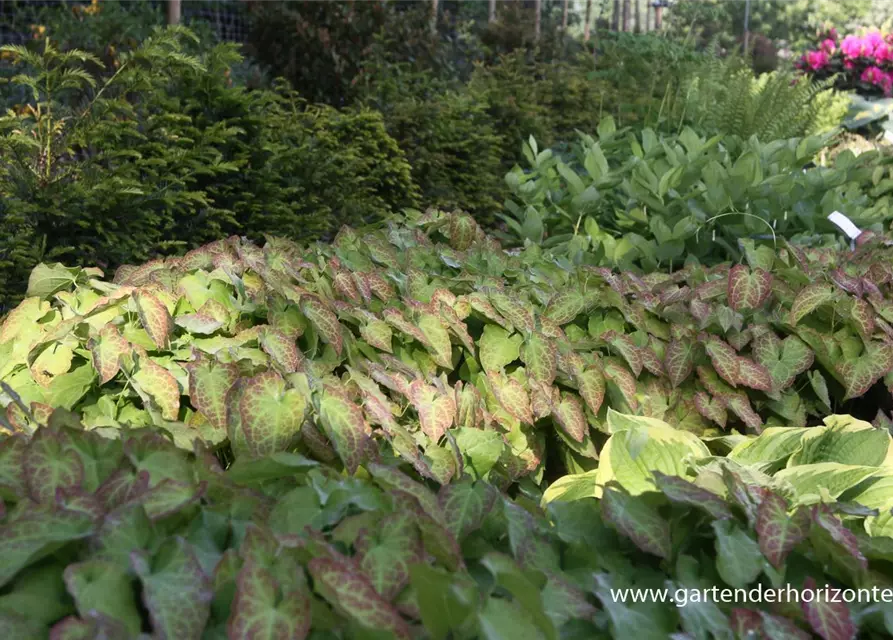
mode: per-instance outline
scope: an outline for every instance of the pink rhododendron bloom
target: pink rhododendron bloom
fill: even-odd
[[[883,38],[879,32],[872,32],[862,37],[852,35],[845,37],[840,46],[841,50],[846,57],[852,59],[872,56],[879,45],[883,44]]]
[[[885,96],[890,97],[893,93],[893,73],[889,72],[885,72],[881,80],[881,85],[884,91]]]
[[[862,39],[857,36],[849,35],[841,42],[841,50],[846,58],[853,59],[860,57],[862,55],[863,45]]]
[[[850,60],[845,60],[844,63],[844,68],[847,70],[853,70],[855,66],[855,64]]]
[[[885,42],[883,42],[877,46],[874,52],[874,56],[876,64],[883,64],[887,62],[893,61],[893,47]]]
[[[881,33],[877,31],[871,31],[862,38],[866,48],[866,55],[871,55],[877,48],[879,46],[884,43],[884,39]]]
[[[861,75],[861,81],[876,85],[880,85],[883,79],[886,75],[881,69],[875,66],[872,66],[865,69]]]
[[[829,56],[827,52],[823,51],[810,51],[805,55],[807,64],[813,71],[817,71],[828,65],[829,61]]]
[[[836,42],[829,37],[821,42],[820,46],[820,50],[830,55],[836,51]]]

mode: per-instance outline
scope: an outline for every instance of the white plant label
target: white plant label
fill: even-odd
[[[862,232],[850,219],[839,211],[836,211],[828,216],[828,220],[830,221],[840,228],[849,238],[854,240],[860,236]]]

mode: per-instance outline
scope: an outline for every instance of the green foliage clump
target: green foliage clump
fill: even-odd
[[[404,99],[390,106],[385,113],[388,133],[397,141],[412,169],[412,178],[419,187],[422,201],[433,206],[444,208],[458,208],[471,212],[480,221],[492,219],[493,213],[501,207],[501,195],[505,191],[502,159],[503,139],[494,127],[486,106],[467,93],[448,92],[425,99]]]
[[[348,478],[299,455],[281,452],[224,466],[204,447],[180,450],[158,429],[133,429],[112,440],[82,426],[73,415],[60,411],[39,418],[43,424],[31,438],[0,436],[0,492],[5,506],[0,515],[4,543],[0,547],[0,624],[12,637],[129,638],[147,636],[197,640],[204,637],[299,638],[324,634],[336,637],[475,637],[493,630],[555,638],[565,626],[595,632],[595,598],[588,586],[563,568],[559,552],[566,547],[534,505],[510,500],[485,482],[460,481],[435,492],[382,461],[366,464],[372,479]]]
[[[889,183],[890,157],[879,152],[838,154],[830,165],[805,168],[827,144],[828,136],[782,139],[764,143],[755,137],[745,141],[734,136],[701,137],[687,126],[680,134],[663,135],[646,128],[639,134],[616,128],[612,119],[606,117],[598,126],[598,138],[582,135],[570,158],[563,158],[548,149],[540,150],[534,140],[524,146],[530,169],[515,168],[507,178],[513,193],[505,218],[508,228],[505,238],[513,242],[544,242],[549,246],[571,242],[571,252],[589,250],[585,262],[624,267],[639,265],[648,271],[667,265],[678,265],[691,256],[707,263],[742,259],[741,238],[764,242],[787,238],[806,243],[838,242],[839,232],[826,218],[834,211],[842,211],[862,228],[879,232],[889,225],[893,212]]]
[[[545,499],[556,512],[592,509],[593,497],[599,497],[601,519],[637,549],[595,582],[620,594],[622,589],[654,589],[665,597],[674,597],[683,625],[692,634],[696,628],[707,637],[743,638],[752,635],[785,638],[883,638],[893,631],[881,599],[893,548],[890,482],[892,441],[889,432],[846,416],[829,416],[821,426],[809,428],[777,427],[757,437],[732,436],[704,443],[659,421],[612,414],[613,433],[597,471],[561,479],[546,492]],[[615,637],[638,635],[657,638],[670,634],[675,628],[658,611],[675,620],[669,604],[650,602],[647,608],[615,600],[616,608],[606,605]],[[750,596],[724,599],[724,593]]]
[[[718,134],[734,135],[744,138],[756,136],[764,142],[825,133],[840,126],[849,109],[849,96],[833,90],[831,81],[816,81],[786,72],[772,72],[756,77],[744,58],[733,57],[724,59],[713,57],[706,60],[683,78],[671,110],[673,121],[684,122],[709,135]]]
[[[96,270],[41,264],[31,275],[27,299],[11,312],[0,329],[0,378],[32,412],[58,407],[78,412],[87,428],[116,430],[129,426],[161,425],[187,446],[196,436],[240,457],[296,447],[306,455],[354,471],[380,445],[427,477],[444,484],[465,470],[502,485],[528,476],[536,482],[565,470],[593,469],[610,429],[606,421],[610,410],[665,420],[695,434],[710,436],[732,427],[751,432],[779,424],[806,426],[812,417],[849,406],[892,376],[889,247],[868,241],[854,257],[843,251],[748,246],[746,265],[705,268],[692,261],[677,273],[644,275],[576,265],[559,253],[543,254],[539,246],[508,254],[466,214],[431,211],[412,224],[361,235],[345,227],[332,244],[302,248],[281,239],[270,239],[263,249],[237,238],[217,242],[179,257],[120,268],[111,284]],[[8,422],[27,432],[29,424],[11,395],[3,398]],[[858,292],[871,289],[879,294],[863,300]]]
[[[177,251],[238,232],[257,238],[268,232],[298,238],[325,236],[345,223],[360,224],[414,203],[416,193],[406,161],[394,140],[387,135],[381,115],[364,110],[338,111],[329,107],[311,107],[287,90],[251,91],[232,85],[229,70],[242,59],[232,45],[216,45],[197,57],[186,52],[191,33],[181,28],[157,32],[132,50],[116,53],[109,73],[98,58],[80,51],[60,52],[49,40],[39,43],[43,51],[20,47],[5,48],[25,69],[14,80],[34,94],[0,121],[0,145],[4,153],[0,179],[6,227],[0,259],[4,264],[2,302],[12,302],[21,292],[22,274],[43,258],[115,266]]]
[[[510,165],[518,155],[524,141],[532,135],[546,146],[565,141],[578,129],[591,129],[598,120],[603,89],[587,78],[587,74],[591,67],[591,60],[587,55],[570,62],[541,63],[522,52],[502,56],[496,64],[478,66],[470,79],[467,90],[479,100],[486,104],[493,128],[502,137],[501,158]]]

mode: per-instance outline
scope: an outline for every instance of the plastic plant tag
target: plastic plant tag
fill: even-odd
[[[839,211],[836,211],[828,216],[828,220],[830,221],[840,228],[850,239],[855,240],[862,232],[850,219]]]

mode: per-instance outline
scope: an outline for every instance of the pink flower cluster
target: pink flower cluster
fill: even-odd
[[[854,85],[857,81],[881,91],[888,96],[893,95],[893,33],[884,35],[877,31],[870,31],[862,35],[848,35],[840,40],[836,30],[832,29],[820,37],[817,48],[806,52],[795,65],[803,71],[812,75],[827,77],[836,73],[842,73],[849,77],[849,84]]]

